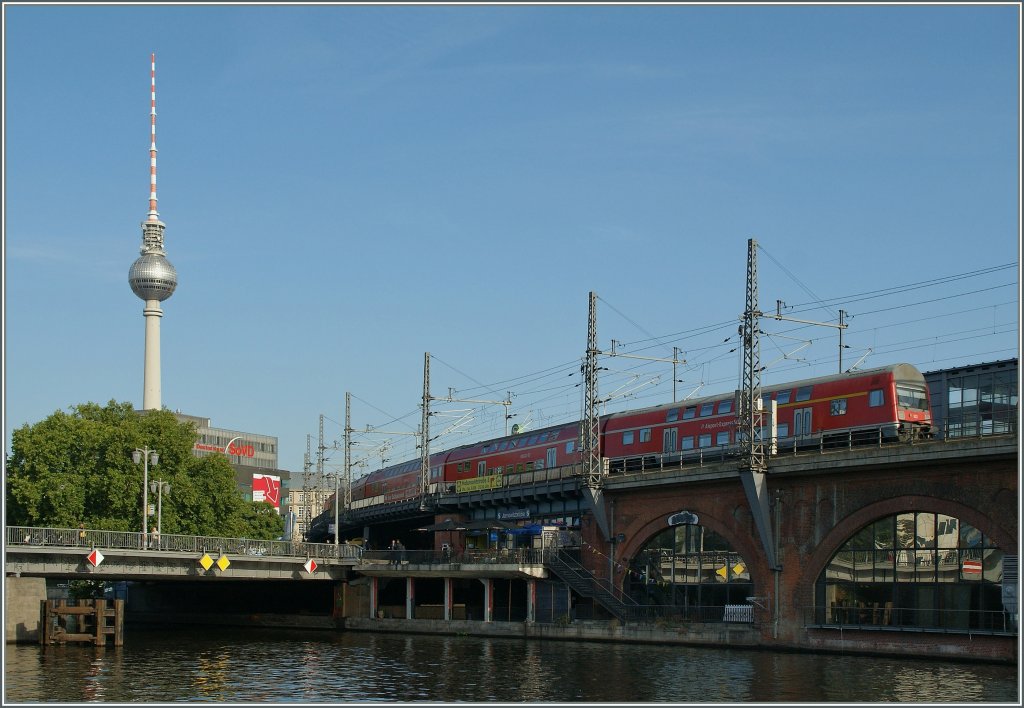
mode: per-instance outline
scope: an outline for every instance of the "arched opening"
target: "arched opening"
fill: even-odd
[[[657,534],[640,549],[631,561],[625,580],[626,592],[640,603],[677,607],[683,616],[700,620],[721,620],[724,607],[728,605],[744,605],[752,594],[752,586],[747,563],[731,546],[724,537],[712,530],[696,524],[685,524],[669,528]]]
[[[926,630],[1002,632],[1012,630],[1012,615],[1004,608],[1002,591],[1004,554],[983,532],[959,518],[936,512],[908,511],[876,519],[853,534],[831,558],[815,584],[817,624],[912,628]]]

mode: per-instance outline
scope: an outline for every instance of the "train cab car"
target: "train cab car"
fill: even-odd
[[[533,430],[458,448],[450,452],[445,465],[444,476],[446,483],[467,479],[497,475],[512,476],[577,464],[580,462],[579,443],[579,423],[570,423],[537,430]]]
[[[771,451],[809,446],[855,445],[876,442],[925,438],[931,436],[931,419],[927,385],[922,374],[910,364],[898,364],[875,369],[822,377],[762,388],[765,416],[762,434],[766,440],[771,439]],[[706,397],[611,415],[604,421],[602,455],[609,458],[610,472],[634,471],[713,454],[723,459],[738,452],[736,409],[738,405],[737,393]]]
[[[928,388],[923,375],[911,364],[898,364],[874,369],[817,378],[780,386],[764,387],[763,400],[775,403],[775,434],[782,447],[805,444],[861,444],[875,442],[918,439],[931,437],[931,418]]]

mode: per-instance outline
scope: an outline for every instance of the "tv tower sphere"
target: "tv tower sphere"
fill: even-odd
[[[177,285],[177,274],[175,269],[162,252],[156,251],[147,251],[144,247],[140,256],[131,266],[129,272],[129,283],[136,296],[145,301],[151,300],[164,301],[172,295]]]

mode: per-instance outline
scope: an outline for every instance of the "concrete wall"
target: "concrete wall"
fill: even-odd
[[[6,643],[35,643],[39,642],[41,602],[46,599],[46,584],[44,578],[32,578],[7,576],[5,580],[4,602],[5,638]]]

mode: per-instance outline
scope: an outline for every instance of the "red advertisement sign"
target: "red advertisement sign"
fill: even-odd
[[[280,509],[280,498],[281,482],[280,477],[270,475],[258,474],[253,474],[252,481],[252,497],[253,501],[263,501],[270,502],[275,508]]]

